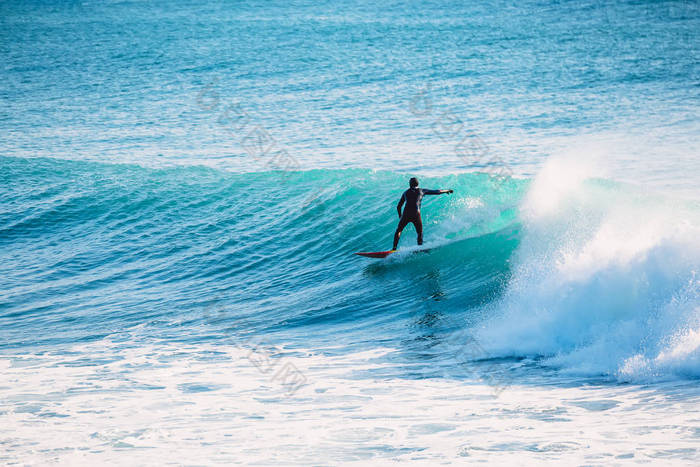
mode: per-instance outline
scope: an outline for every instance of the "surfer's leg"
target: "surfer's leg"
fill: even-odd
[[[393,246],[392,250],[396,250],[398,245],[401,234],[402,231],[407,224],[408,222],[405,217],[401,217],[401,218],[397,227],[394,238]]]
[[[423,244],[423,235],[422,220],[419,213],[419,215],[412,221],[415,227],[417,234],[417,243],[419,246]]]

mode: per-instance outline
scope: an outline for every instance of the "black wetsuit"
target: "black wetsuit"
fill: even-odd
[[[393,249],[397,248],[399,239],[402,231],[409,222],[414,224],[417,234],[417,241],[418,245],[422,245],[423,241],[423,235],[422,222],[420,210],[422,199],[424,195],[438,195],[444,193],[444,191],[438,190],[431,190],[419,188],[408,188],[403,194],[397,206],[397,210],[401,216],[398,226],[395,233]],[[401,208],[405,202],[406,205],[401,215]]]

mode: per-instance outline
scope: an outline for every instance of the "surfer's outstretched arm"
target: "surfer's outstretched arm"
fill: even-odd
[[[398,216],[401,217],[402,215],[402,207],[405,201],[405,193],[403,193],[401,198],[397,205]]]
[[[450,194],[454,193],[452,189],[432,190],[424,189],[423,192],[426,195],[433,195],[446,194]]]

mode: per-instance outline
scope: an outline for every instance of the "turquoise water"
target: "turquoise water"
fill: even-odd
[[[479,448],[450,445],[453,430],[466,429],[468,421],[444,421],[459,410],[481,413],[478,402],[503,394],[498,420],[514,417],[581,426],[603,440],[605,427],[625,419],[669,440],[656,451],[637,452],[637,458],[697,460],[697,380],[700,375],[698,132],[700,7],[693,1],[555,2],[251,2],[7,2],[0,4],[0,334],[2,414],[11,417],[2,460],[104,462],[121,449],[155,448],[161,455],[174,441],[223,462],[242,458],[266,464],[285,460],[262,454],[268,444],[289,445],[296,463],[407,460],[433,461],[491,454],[503,462],[561,460],[595,463],[609,456],[626,456],[637,448],[598,441],[567,445],[576,429],[557,445],[540,425],[541,439],[493,444],[481,433]],[[452,188],[456,193],[423,200],[426,252],[416,251],[413,227],[405,229],[400,252],[382,261],[353,257],[352,252],[389,249],[397,219],[395,204],[414,174],[426,188]],[[396,426],[367,428],[373,404],[400,400],[417,412],[453,399],[457,393],[471,396],[419,420],[395,413]],[[246,439],[252,451],[231,453],[217,437],[239,418],[267,427],[267,437]],[[275,384],[255,359],[263,354],[303,369],[305,385]],[[325,410],[335,410],[347,429],[316,446],[296,437],[322,423]],[[70,441],[51,445],[31,432],[48,418]],[[283,433],[271,413],[293,414],[310,423]],[[220,421],[209,405],[241,408]],[[547,391],[554,391],[567,409],[547,407]],[[646,417],[657,412],[669,417],[668,425],[655,426]],[[529,412],[508,396],[542,403]],[[433,454],[435,435],[453,451]],[[503,437],[497,421],[472,416]],[[170,414],[157,419],[129,418],[159,411]],[[109,410],[119,421],[101,420],[101,411]],[[358,406],[368,413],[343,419]],[[635,427],[617,426],[636,440]],[[87,457],[62,457],[71,448]],[[405,438],[381,438],[405,429]]]
[[[512,180],[494,192],[492,180],[486,174],[461,174],[433,181],[459,189],[461,197],[426,199],[426,242],[440,246],[426,255],[401,256],[400,260],[368,263],[349,255],[366,247],[390,247],[396,222],[395,187],[405,184],[405,177],[392,173],[354,169],[295,172],[280,180],[281,173],[234,174],[206,168],[190,167],[153,170],[132,166],[40,159],[4,159],[3,183],[8,194],[3,222],[3,275],[7,281],[4,346],[13,348],[30,344],[56,344],[95,339],[147,324],[150,336],[187,341],[229,339],[233,330],[283,336],[307,344],[340,340],[346,342],[404,339],[404,330],[432,295],[438,300],[444,287],[455,292],[444,304],[461,315],[495,294],[509,274],[508,258],[517,244],[516,204],[527,182]],[[464,202],[472,198],[489,205],[475,209]],[[415,233],[408,231],[403,245],[415,244]],[[27,325],[35,328],[28,342]],[[39,287],[27,281],[32,276]]]

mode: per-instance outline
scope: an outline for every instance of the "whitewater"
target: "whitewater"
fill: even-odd
[[[225,3],[221,2],[20,2],[0,4],[0,254],[0,462],[10,465],[164,465],[252,464],[257,465],[536,464],[615,465],[638,463],[696,465],[700,460],[700,163],[697,150],[700,10],[695,2],[523,2],[513,5],[491,0],[482,2]],[[390,249],[397,220],[395,205],[413,175],[425,189],[453,189],[455,194],[423,199],[424,251],[418,251],[413,226],[405,228],[398,252],[384,260],[359,259],[353,252]]]

